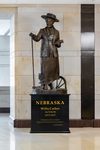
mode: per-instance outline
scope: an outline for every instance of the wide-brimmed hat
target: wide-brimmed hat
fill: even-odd
[[[59,22],[59,21],[56,17],[56,15],[49,13],[46,14],[48,15],[42,15],[41,17],[44,19],[50,18],[54,19],[55,22]]]

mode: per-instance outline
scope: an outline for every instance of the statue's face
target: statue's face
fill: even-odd
[[[48,18],[45,20],[46,22],[47,27],[52,27],[54,23],[54,19],[50,18]]]

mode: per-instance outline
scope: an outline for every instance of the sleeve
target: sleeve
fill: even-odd
[[[39,33],[37,35],[33,34],[32,37],[33,40],[37,42],[41,40],[39,39],[42,39],[42,29],[40,29]]]
[[[61,46],[60,40],[59,31],[58,32],[57,39],[55,45],[57,48],[60,48]]]

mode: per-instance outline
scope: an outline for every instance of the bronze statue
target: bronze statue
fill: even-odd
[[[61,47],[61,43],[63,43],[63,40],[60,40],[59,35],[59,31],[53,26],[54,22],[59,22],[59,21],[54,14],[48,13],[46,14],[48,15],[44,15],[40,16],[44,19],[45,19],[46,23],[47,26],[45,28],[41,29],[40,30],[38,34],[36,35],[32,33],[28,34],[32,37],[33,40],[37,42],[41,40],[40,56],[41,62],[41,74],[40,72],[39,77],[40,83],[44,90],[48,90],[48,84],[52,90],[53,88],[52,82],[59,79],[59,67],[58,52],[57,48]]]

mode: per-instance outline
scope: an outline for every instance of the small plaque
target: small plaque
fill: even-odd
[[[31,131],[29,132],[34,133],[52,133],[58,133],[62,132],[66,133],[70,133],[69,128],[69,96],[68,94],[62,95],[37,95],[33,94],[32,96],[31,94]]]

